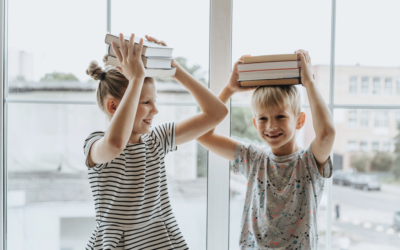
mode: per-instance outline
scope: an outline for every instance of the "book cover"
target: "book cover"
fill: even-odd
[[[267,62],[271,62],[276,61],[274,62],[285,61],[296,61],[299,59],[297,54],[278,54],[274,55],[264,55],[258,56],[244,57],[243,59],[243,63],[246,64],[250,63]]]
[[[300,78],[289,78],[287,79],[276,79],[262,80],[246,81],[242,81],[240,82],[240,86],[245,87],[249,87],[266,86],[270,86],[289,85],[293,85],[302,84]]]
[[[263,71],[243,72],[239,72],[239,81],[256,80],[276,79],[293,78],[300,77],[300,69],[290,69],[288,70],[271,70]]]
[[[293,69],[295,69],[301,67],[301,61],[283,61],[281,62],[272,62],[256,63],[242,64],[238,64],[238,72],[248,72],[255,71],[272,70]]]

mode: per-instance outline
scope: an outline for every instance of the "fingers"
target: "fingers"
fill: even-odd
[[[117,44],[114,42],[112,42],[112,47],[115,53],[120,64],[121,64],[121,63],[123,59],[123,58],[119,49],[118,48]]]
[[[123,35],[121,34],[123,33],[120,33],[119,38],[121,51],[123,56],[122,59],[125,59],[127,52],[127,50]]]
[[[122,68],[117,66],[116,68],[122,75],[123,73],[123,72]]]
[[[143,49],[143,43],[144,43],[142,38],[141,37],[139,44],[137,48],[136,54],[136,58],[137,56],[141,61],[141,57]]]
[[[128,57],[134,54],[134,36],[136,36],[132,33],[129,41],[128,48]]]
[[[156,38],[146,35],[145,36],[148,41],[154,42],[158,44],[160,44],[166,46],[168,45],[164,42],[164,41],[156,39]]]

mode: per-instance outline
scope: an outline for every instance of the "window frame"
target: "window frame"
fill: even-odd
[[[7,103],[32,103],[55,104],[79,104],[96,105],[95,101],[65,100],[21,100],[8,98],[7,77],[7,58],[8,0],[3,0],[0,4],[0,11],[1,15],[0,22],[0,82],[1,86],[0,91],[2,101],[0,105],[0,178],[1,182],[0,189],[0,250],[6,250],[6,237],[7,213],[6,209],[7,163]],[[213,192],[207,192],[207,249],[218,249],[225,250],[229,249],[229,181],[230,177],[229,162],[209,152],[208,163],[208,181],[207,188]],[[229,76],[231,69],[232,19],[233,0],[210,0],[210,49],[209,56],[210,88],[216,95],[224,85],[225,81]],[[336,26],[336,0],[331,0],[331,35],[330,60],[329,99],[327,105],[333,117],[334,109],[353,109],[400,110],[400,105],[344,104],[335,104],[334,97],[335,46]],[[326,249],[331,250],[332,233],[331,229],[332,221],[332,177],[326,181],[326,188],[328,197],[327,212],[326,243]],[[230,114],[215,130],[225,135],[230,135]],[[111,32],[111,0],[107,0],[107,18],[106,31]],[[194,102],[160,102],[159,105],[198,105]],[[372,95],[381,95],[381,81],[379,81],[379,91],[375,93],[375,77],[372,77]],[[399,86],[400,78],[397,78],[397,94],[400,95]],[[239,103],[231,103],[227,107],[243,105]],[[303,105],[305,109],[310,105]],[[331,151],[331,160],[333,156]]]

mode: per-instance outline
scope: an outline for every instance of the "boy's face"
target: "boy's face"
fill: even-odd
[[[296,134],[296,130],[301,129],[304,124],[305,120],[305,114],[302,112],[296,117],[293,110],[290,106],[285,106],[283,109],[278,107],[264,108],[258,110],[253,118],[253,123],[258,133],[259,137],[269,145],[273,151],[280,152],[284,154],[289,154],[293,152],[287,152],[292,150],[296,147],[295,138]]]

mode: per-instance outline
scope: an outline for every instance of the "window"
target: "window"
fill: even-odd
[[[373,82],[373,94],[375,95],[379,95],[380,93],[380,78],[378,77],[374,77]]]
[[[352,76],[351,78],[350,76],[350,94],[356,94],[357,92],[357,78],[356,76]]]
[[[361,93],[364,94],[368,94],[369,92],[369,78],[367,77],[362,77],[361,89]]]
[[[357,110],[349,110],[349,126],[352,127],[356,127],[357,125]]]
[[[379,151],[379,142],[375,142],[377,141],[373,142],[372,143],[372,151]]]
[[[396,86],[397,91],[397,95],[400,95],[400,77],[397,77],[397,83],[396,81],[397,88]]]
[[[364,151],[368,151],[368,143],[364,141],[360,142],[360,150],[366,152]]]
[[[357,149],[357,145],[356,141],[349,141],[347,146],[347,150],[350,151],[356,151]]]
[[[391,143],[389,142],[384,142],[383,145],[383,151],[389,152],[390,151]]]
[[[369,113],[369,111],[367,110],[362,110],[361,113],[361,127],[365,127],[364,128],[368,127]]]
[[[379,111],[375,111],[375,127],[380,128],[386,128],[388,127],[389,113],[390,112],[386,111],[378,110]]]
[[[385,95],[391,95],[393,91],[392,88],[392,78],[386,78],[385,81]]]

